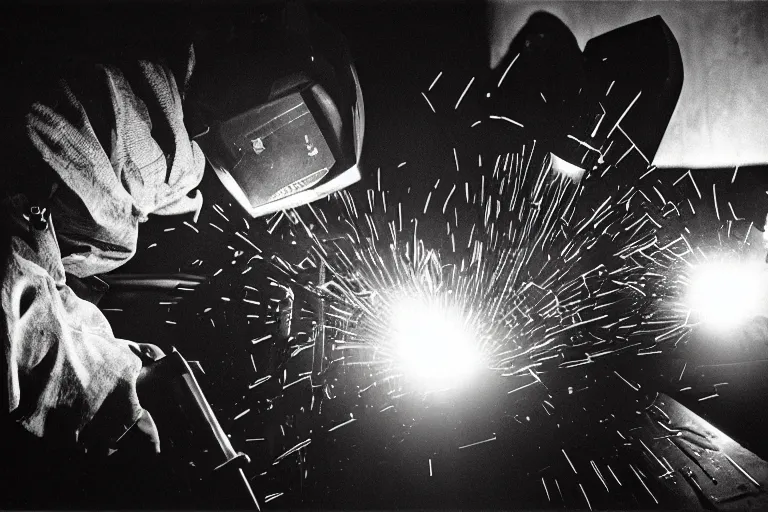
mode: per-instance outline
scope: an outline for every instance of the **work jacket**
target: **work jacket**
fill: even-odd
[[[73,293],[71,280],[107,272],[120,266],[135,253],[139,226],[150,214],[167,215],[200,211],[202,195],[193,191],[201,180],[206,160],[197,144],[189,136],[183,122],[183,90],[194,61],[191,50],[185,71],[174,74],[164,62],[136,61],[121,66],[74,61],[73,68],[30,105],[26,114],[21,147],[11,149],[32,157],[11,159],[24,165],[12,170],[23,175],[38,174],[45,185],[34,192],[2,191],[3,250],[0,296],[4,320],[0,334],[3,343],[7,411],[13,421],[34,436],[76,445],[95,440],[108,443],[119,437],[144,414],[136,393],[136,380],[143,365],[138,344],[116,338],[100,309]]]

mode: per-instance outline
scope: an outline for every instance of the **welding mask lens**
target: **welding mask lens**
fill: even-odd
[[[246,112],[214,127],[209,136],[218,140],[215,146],[219,150],[207,154],[218,176],[235,199],[255,217],[302,205],[331,193],[359,180],[360,176],[356,166],[356,153],[353,141],[344,136],[341,117],[332,100],[320,85],[314,84]]]

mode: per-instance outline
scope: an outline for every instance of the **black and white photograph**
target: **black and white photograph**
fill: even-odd
[[[666,0],[13,0],[0,6],[0,280],[3,398],[0,425],[0,510],[406,510],[693,510],[768,510],[768,51],[768,0]]]

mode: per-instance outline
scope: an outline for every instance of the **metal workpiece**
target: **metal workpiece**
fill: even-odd
[[[740,445],[733,439],[667,395],[660,394],[639,419],[639,428],[632,431],[631,440],[644,448],[647,465],[659,483],[665,487],[679,504],[687,508],[697,503],[713,510],[760,510],[768,507],[768,495],[763,491],[768,479],[768,463]]]

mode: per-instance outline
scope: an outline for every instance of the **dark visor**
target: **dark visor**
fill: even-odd
[[[331,120],[316,118],[317,108],[309,108],[316,95],[308,88],[303,91],[294,93],[247,112],[220,125],[219,130],[225,152],[220,163],[234,179],[252,207],[257,207],[307,189],[321,181],[331,173],[337,161],[331,146],[340,146]]]

